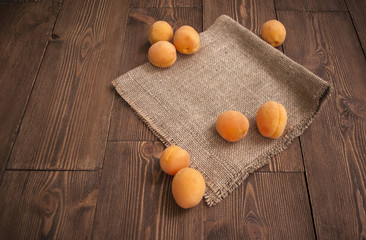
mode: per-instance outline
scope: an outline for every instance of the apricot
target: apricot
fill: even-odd
[[[190,163],[190,157],[189,153],[185,150],[177,146],[173,145],[165,149],[160,157],[160,165],[163,171],[168,174],[171,175],[175,175],[180,169],[188,167]]]
[[[174,177],[172,183],[172,190],[173,196],[177,204],[181,207],[186,209],[191,208],[199,204],[205,192],[206,187],[205,186],[205,182],[203,177],[200,172],[192,168],[184,168],[177,172],[177,173]]]
[[[177,59],[176,50],[173,44],[167,41],[160,41],[155,43],[149,48],[148,53],[148,58],[151,64],[155,65],[155,66],[164,68],[165,67],[169,67],[173,65]]]
[[[259,109],[256,116],[256,120],[258,128],[260,132],[264,137],[273,138],[279,138],[283,133],[287,123],[287,113],[285,108],[282,104],[272,101],[270,101],[263,104]]]
[[[226,111],[219,116],[216,121],[216,129],[220,136],[226,140],[231,142],[235,142],[241,139],[247,134],[249,127],[249,122],[247,118],[241,113],[236,111]]]
[[[275,47],[277,47],[283,43],[285,39],[286,35],[286,30],[283,24],[280,22],[276,20],[270,20],[266,22],[262,25],[261,32],[261,36],[263,40],[264,40],[271,45]]]
[[[200,40],[199,35],[195,29],[190,26],[185,25],[185,26],[180,27],[175,33],[173,40],[173,42],[178,52],[182,53],[183,54],[192,54],[196,52],[199,48],[200,44]]]
[[[173,36],[173,30],[171,26],[165,21],[157,21],[153,24],[152,24],[149,30],[149,40],[151,44],[153,44],[159,41],[171,41],[171,40]]]

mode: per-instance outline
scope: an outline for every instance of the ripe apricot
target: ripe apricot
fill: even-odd
[[[149,30],[149,40],[151,44],[153,44],[159,41],[171,41],[171,40],[173,36],[173,30],[171,26],[165,21],[157,21],[153,24],[152,24]]]
[[[205,182],[203,177],[200,172],[192,168],[184,168],[177,172],[177,173],[174,177],[172,183],[172,190],[173,196],[177,204],[181,207],[186,209],[193,207],[199,204],[205,192],[206,187],[205,186]]]
[[[173,40],[173,42],[178,52],[182,53],[183,54],[192,54],[196,52],[199,48],[200,44],[200,40],[199,35],[195,29],[190,26],[185,25],[185,26],[180,27],[175,33]]]
[[[235,142],[241,139],[247,134],[249,127],[249,122],[247,118],[241,113],[236,111],[227,111],[223,113],[217,118],[216,125],[216,129],[220,136],[224,138],[226,140],[231,142]]]
[[[152,64],[158,67],[168,67],[172,66],[175,62],[177,58],[176,54],[176,50],[173,44],[167,41],[160,41],[155,43],[149,48],[148,53],[148,58],[151,64]]]
[[[160,165],[163,171],[168,174],[170,175],[174,175],[181,169],[189,166],[190,162],[190,157],[189,153],[185,150],[177,146],[173,145],[165,149],[160,157]]]
[[[270,20],[266,22],[262,25],[261,32],[261,36],[263,40],[275,47],[277,47],[283,43],[285,39],[286,35],[286,30],[283,24],[280,22],[276,20]]]
[[[264,137],[273,138],[279,138],[283,133],[287,123],[287,114],[286,110],[282,104],[272,101],[270,101],[263,104],[259,109],[256,116],[256,120],[258,128],[260,132]]]

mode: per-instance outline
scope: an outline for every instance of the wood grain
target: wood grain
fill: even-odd
[[[174,7],[200,7],[203,5],[202,4],[201,0],[152,0],[148,1],[144,0],[130,0],[130,6],[133,8],[155,8]]]
[[[12,146],[16,138],[19,127],[41,62],[59,9],[59,4],[51,2],[45,3],[30,3],[25,5],[11,4],[4,4],[0,3],[0,24],[1,28],[0,41],[1,48],[0,55],[0,148],[0,179],[1,177],[1,170],[5,169]]]
[[[355,27],[360,41],[363,48],[364,54],[366,57],[366,1],[352,0],[345,0],[346,3],[351,17],[353,21]]]
[[[286,54],[333,84],[334,91],[330,99],[323,109],[319,116],[301,137],[302,146],[309,190],[317,236],[321,239],[362,239],[366,237],[366,216],[365,212],[366,200],[366,191],[365,187],[366,175],[366,165],[365,161],[366,151],[366,99],[364,95],[366,88],[366,62],[359,42],[348,13],[306,13],[281,11],[278,16],[288,27],[288,37],[284,46]],[[304,39],[300,45],[298,39]],[[302,24],[301,30],[298,24]]]
[[[164,20],[170,23],[175,30],[183,25],[190,25],[195,28],[198,32],[202,32],[202,9],[198,8],[139,8],[130,10],[126,31],[126,38],[123,47],[123,51],[120,70],[120,75],[142,64],[147,62],[147,53],[150,46],[148,38],[148,30],[152,23],[157,20]],[[137,116],[125,101],[116,93],[112,112],[109,141],[140,140],[155,140],[157,139],[142,121]]]
[[[0,188],[0,196],[2,196],[0,203],[0,236],[4,239],[90,239],[96,204],[98,196],[98,188],[100,176],[100,172],[61,172],[51,171],[47,172],[43,171],[39,172],[21,171],[7,171]]]
[[[313,228],[303,173],[255,173],[225,200],[211,209],[203,201],[196,208],[185,210],[176,205],[171,193],[171,185],[172,177],[165,174],[161,171],[158,159],[163,148],[161,142],[120,142],[118,143],[108,143],[107,153],[104,166],[97,209],[93,231],[93,238],[98,239],[207,239],[236,239],[262,237],[257,239],[274,237],[278,239],[308,239],[314,237]]]
[[[48,46],[23,122],[8,165],[12,169],[101,169],[108,134],[113,95],[111,81],[118,76],[119,60],[121,54],[128,3],[121,1],[74,1],[68,0],[64,2],[53,33],[53,39]]]
[[[320,0],[322,1],[314,0],[299,0],[295,1],[289,0],[274,0],[276,8],[276,10],[288,10],[309,11],[347,11],[347,7],[344,1],[345,0]]]
[[[215,207],[204,209],[206,210],[205,231],[205,239],[314,239],[314,232],[304,176],[302,173],[254,173],[226,199]]]
[[[237,1],[233,0],[226,4],[222,4],[222,1],[216,0],[215,1],[203,0],[204,11],[204,29],[206,29],[213,24],[217,17],[223,14],[228,15],[259,36],[261,26],[267,21],[271,19],[276,19],[276,14],[274,5],[272,0],[267,0],[253,1],[245,0]],[[270,159],[269,164],[260,169],[259,171],[281,172],[303,172],[304,170],[300,146],[299,139],[295,139],[288,149],[287,149],[280,154]],[[282,50],[281,46],[278,50]]]
[[[107,151],[100,189],[100,193],[93,231],[93,239],[174,239],[178,238],[187,239],[196,239],[197,236],[203,234],[203,225],[201,221],[202,218],[200,208],[195,211],[183,210],[176,205],[171,194],[171,185],[172,177],[165,174],[161,171],[158,159],[163,149],[163,145],[159,142],[122,142],[118,143],[108,143]]]

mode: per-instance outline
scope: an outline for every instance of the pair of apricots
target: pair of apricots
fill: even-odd
[[[175,200],[178,205],[183,208],[187,209],[195,206],[199,204],[206,190],[205,183],[204,179],[200,172],[194,169],[189,167],[190,163],[190,157],[189,153],[185,150],[177,146],[173,145],[165,149],[162,154],[160,158],[160,165],[163,171],[168,174],[174,176],[172,183],[172,193]]]
[[[273,138],[279,138],[283,133],[287,123],[287,112],[285,108],[282,104],[272,101],[264,103],[257,112],[256,118],[257,126],[259,131],[264,137]],[[216,129],[220,136],[226,140],[232,142],[236,142],[245,137],[248,131],[249,127],[249,122],[245,115],[237,111],[226,111],[219,116],[216,122]]]
[[[177,56],[176,51],[177,51],[183,54],[192,54],[196,52],[199,48],[200,44],[200,40],[199,35],[192,26],[185,25],[181,27],[176,31],[173,39],[173,33],[173,29],[167,22],[163,21],[157,21],[150,27],[149,32],[149,40],[152,45],[148,51],[148,58],[151,64],[155,66],[164,68],[172,66],[176,62]],[[173,40],[173,44],[170,42],[172,38]]]

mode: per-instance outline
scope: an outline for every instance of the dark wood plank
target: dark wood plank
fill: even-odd
[[[119,143],[108,143],[107,152],[103,171],[99,197],[93,232],[93,239],[177,239],[178,237],[184,239],[197,239],[198,236],[203,235],[203,226],[201,209],[203,202],[196,208],[192,210],[183,210],[175,203],[171,193],[171,185],[172,177],[167,175],[161,171],[158,159],[164,146],[159,142],[121,142]]]
[[[142,0],[129,0],[131,1],[130,6],[133,8],[149,8],[153,7],[154,8],[173,7],[201,7],[202,5],[202,0],[152,0],[148,1]]]
[[[42,171],[36,172],[20,171],[7,171],[0,188],[0,196],[2,196],[0,203],[0,235],[2,239],[90,239],[98,194],[98,189],[100,176],[100,172],[58,172],[54,171],[48,172]]]
[[[205,239],[314,239],[315,236],[313,226],[310,207],[303,173],[254,173],[235,191],[226,199],[221,203],[211,208],[206,209],[205,232]]]
[[[121,63],[121,70],[120,74],[124,73],[146,62],[147,62],[147,52],[150,45],[148,38],[148,29],[153,22],[159,20],[164,20],[170,23],[175,30],[183,25],[190,25],[195,28],[198,32],[202,32],[202,9],[198,8],[139,8],[130,10],[126,32],[126,37],[123,48],[123,53]],[[134,140],[155,140],[157,139],[141,120],[137,116],[124,100],[117,94],[116,95],[113,106],[110,130],[109,141]]]
[[[334,92],[317,119],[301,137],[307,179],[317,235],[319,239],[361,239],[366,237],[366,217],[365,213],[366,199],[365,183],[366,179],[366,100],[365,96],[366,88],[366,62],[361,48],[348,13],[307,13],[279,11],[279,18],[286,24],[288,31],[288,37],[284,47],[287,55],[325,79],[332,82],[334,86]],[[298,39],[302,39],[301,44]]]
[[[53,33],[53,39],[48,46],[26,113],[8,165],[12,169],[101,169],[109,127],[110,117],[114,91],[110,82],[118,76],[119,60],[121,53],[128,5],[128,1],[73,1],[69,0],[64,2]]]
[[[355,27],[362,46],[363,48],[364,53],[366,56],[366,1],[361,0],[345,0]]]
[[[30,3],[25,5],[11,4],[4,4],[0,3],[0,24],[1,28],[0,41],[1,48],[0,55],[0,119],[0,180],[2,175],[1,172],[6,166],[12,146],[16,138],[17,133],[23,115],[46,47],[59,9],[59,5],[50,1],[45,3]]]
[[[291,0],[274,0],[276,8],[276,10],[289,10],[310,11],[347,11],[347,7],[344,1],[345,0],[320,0],[322,1],[314,0],[299,0],[295,1]]]
[[[204,29],[206,29],[213,24],[217,17],[223,14],[230,16],[248,29],[249,29],[256,34],[259,35],[261,27],[265,22],[271,19],[276,19],[276,14],[274,4],[272,0],[264,0],[256,1],[242,0],[238,1],[234,0],[227,4],[222,4],[222,1],[218,0],[213,1],[207,0],[203,0],[204,12]],[[260,169],[259,171],[284,172],[303,172],[304,170],[299,140],[297,138],[291,146],[280,154],[270,159],[269,164]],[[281,46],[279,49],[282,50]]]

